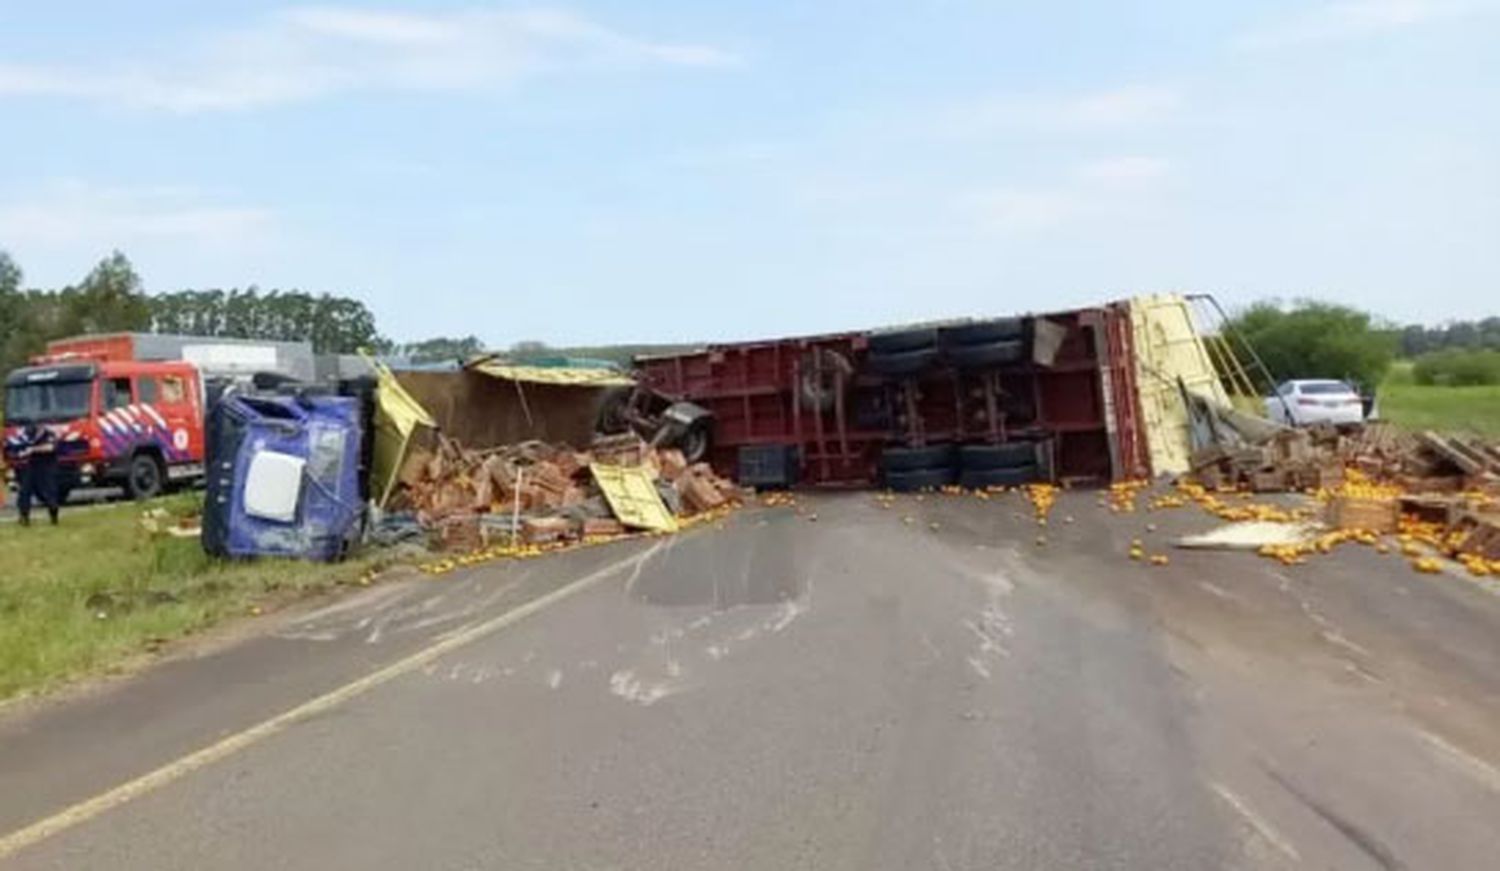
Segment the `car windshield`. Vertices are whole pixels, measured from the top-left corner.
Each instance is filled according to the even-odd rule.
[[[83,417],[89,412],[91,381],[63,381],[16,385],[7,387],[5,397],[5,418],[7,422],[18,423],[33,421],[55,421]]]
[[[1354,392],[1350,386],[1342,382],[1330,381],[1319,381],[1302,383],[1300,393],[1311,395],[1338,395],[1349,394]]]

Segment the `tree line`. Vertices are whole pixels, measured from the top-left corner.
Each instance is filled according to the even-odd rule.
[[[1398,358],[1414,360],[1413,377],[1420,384],[1461,385],[1500,383],[1500,316],[1474,321],[1456,321],[1433,327],[1414,325],[1402,327],[1378,319],[1366,312],[1351,307],[1305,300],[1287,308],[1270,302],[1254,304],[1229,320],[1224,329],[1243,338],[1263,361],[1273,379],[1320,378],[1345,380],[1364,390],[1375,390]]]
[[[118,250],[99,262],[79,283],[58,289],[24,288],[24,272],[6,252],[0,250],[0,371],[10,371],[42,351],[50,340],[86,333],[127,332],[181,333],[215,337],[278,340],[309,340],[318,353],[351,353],[361,348],[383,349],[393,345],[379,335],[373,315],[363,303],[352,298],[290,290],[233,289],[191,290],[147,295],[130,260]]]
[[[1459,320],[1436,326],[1411,325],[1401,329],[1399,337],[1402,356],[1414,358],[1428,353],[1450,349],[1475,350],[1500,350],[1500,317],[1493,316],[1478,320]]]

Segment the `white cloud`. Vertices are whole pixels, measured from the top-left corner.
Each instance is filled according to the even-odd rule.
[[[959,207],[981,230],[1001,234],[1029,233],[1049,230],[1078,221],[1100,219],[1127,220],[1153,201],[1154,190],[1168,175],[1171,166],[1165,159],[1143,156],[1120,156],[1086,162],[1075,167],[1066,180],[1050,187],[1019,188],[1006,186],[964,194],[959,199]]]
[[[652,65],[704,67],[733,64],[734,55],[708,45],[651,41],[622,34],[579,15],[561,11],[473,9],[447,12],[413,13],[332,7],[307,7],[281,12],[245,29],[207,39],[191,51],[172,57],[90,68],[0,63],[0,95],[76,98],[149,109],[191,112],[253,108],[365,91],[474,91],[502,88],[528,76],[571,69],[613,69]]]
[[[272,214],[265,209],[214,205],[193,190],[176,188],[123,188],[101,187],[69,180],[15,201],[0,201],[0,238],[15,248],[104,251],[113,248],[129,248],[136,243],[170,243],[221,250],[245,248],[264,239],[272,227]]]
[[[1160,86],[1132,85],[1112,89],[1074,95],[1045,97],[1009,95],[972,100],[951,106],[940,112],[932,124],[936,132],[947,135],[966,136],[987,135],[1016,130],[1094,130],[1136,126],[1157,123],[1172,117],[1183,106],[1183,97],[1176,89]]]
[[[1401,30],[1440,19],[1457,17],[1481,11],[1493,5],[1493,0],[1341,0],[1311,8],[1289,18],[1246,33],[1235,42],[1238,47],[1251,49],[1280,47],[1298,44],[1345,40]]]

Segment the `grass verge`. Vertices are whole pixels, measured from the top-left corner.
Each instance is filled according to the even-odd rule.
[[[203,553],[197,538],[178,538],[147,532],[141,521],[144,505],[128,503],[71,511],[65,509],[58,528],[43,523],[25,529],[14,523],[0,524],[0,700],[42,691],[67,680],[119,667],[133,656],[203,629],[227,617],[252,613],[258,604],[311,593],[357,579],[371,564],[370,558],[329,565],[285,560],[219,561]],[[176,513],[195,513],[201,495],[183,494],[155,501],[152,505]]]
[[[1427,429],[1478,433],[1493,437],[1500,436],[1500,386],[1468,386],[1460,387],[1424,386],[1393,378],[1384,384],[1379,393],[1380,412],[1383,418],[1407,429],[1416,430]]]

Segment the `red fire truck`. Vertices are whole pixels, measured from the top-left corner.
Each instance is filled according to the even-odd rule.
[[[200,369],[192,363],[96,359],[71,354],[55,358],[38,358],[33,365],[10,372],[5,378],[5,457],[8,467],[26,462],[14,454],[23,424],[34,422],[50,428],[57,438],[61,495],[78,486],[121,486],[135,499],[156,496],[169,482],[197,478],[203,474],[205,393]]]

